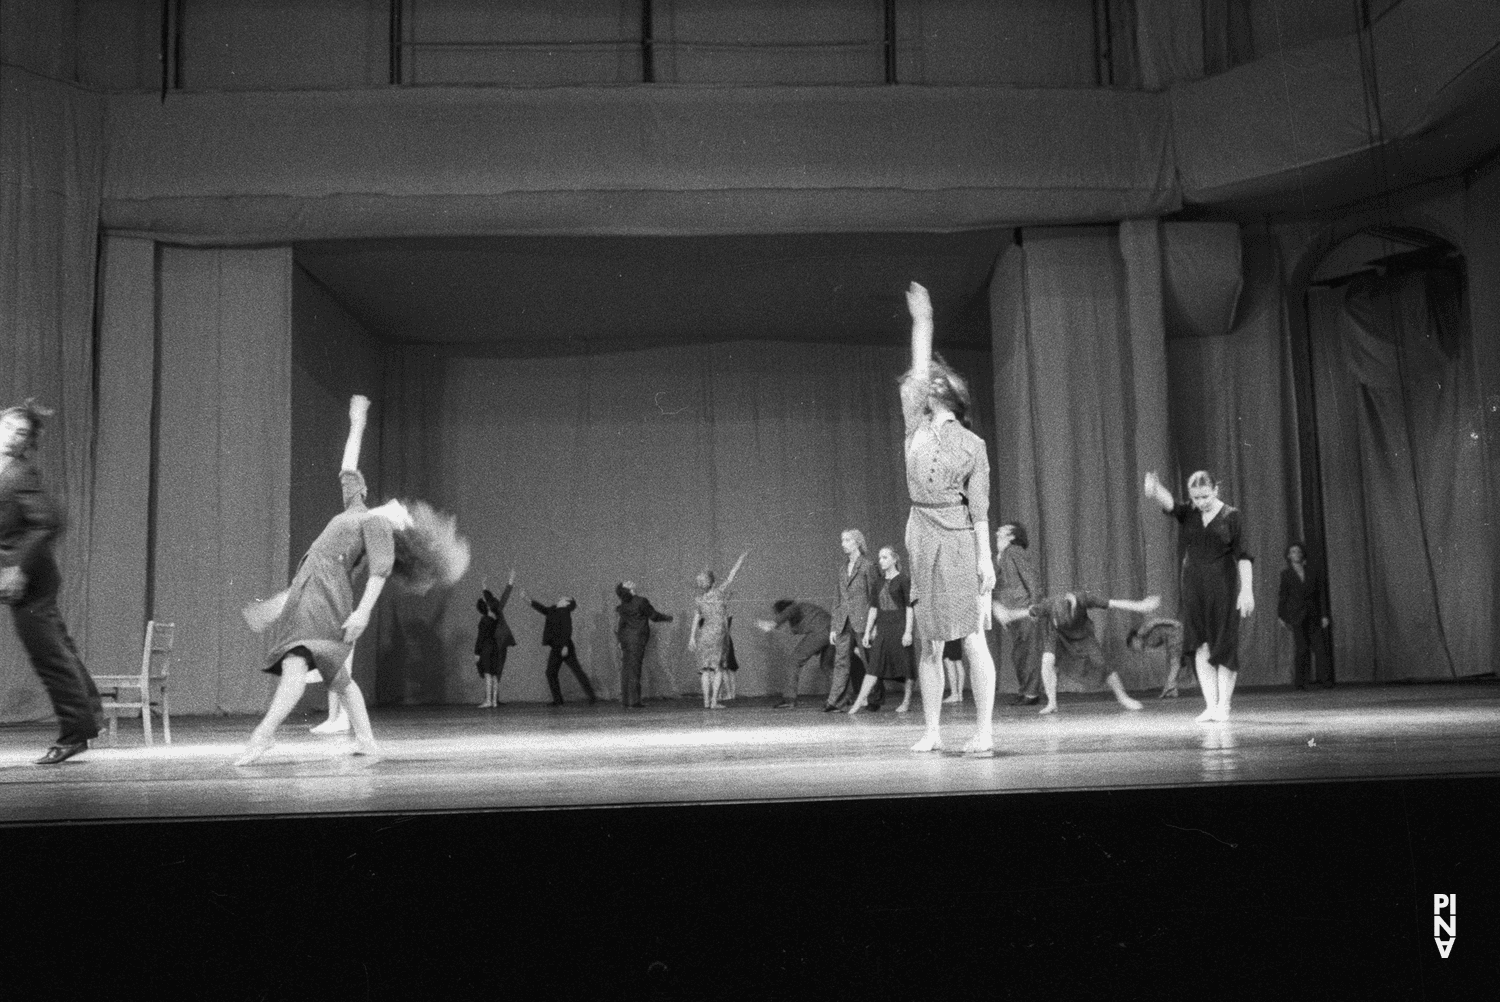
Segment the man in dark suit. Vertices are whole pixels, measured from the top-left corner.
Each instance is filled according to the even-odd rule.
[[[546,677],[552,695],[551,706],[563,705],[559,676],[561,665],[567,665],[583,689],[590,706],[598,701],[596,695],[576,656],[572,633],[572,613],[578,604],[570,597],[562,595],[554,605],[545,606],[531,599],[522,588],[522,598],[545,617],[542,641],[550,650],[546,668]]]
[[[625,707],[638,708],[642,706],[641,693],[642,668],[646,649],[649,642],[651,622],[671,622],[673,617],[655,610],[649,600],[636,593],[636,585],[632,580],[618,583],[615,590],[620,603],[616,610],[618,615],[617,636],[621,649],[621,700]]]
[[[791,654],[792,670],[789,690],[774,708],[778,709],[795,709],[797,701],[802,666],[816,658],[825,670],[832,670],[834,649],[830,641],[831,629],[831,617],[826,610],[812,603],[783,598],[773,604],[775,619],[757,621],[757,627],[768,633],[785,623],[793,635],[799,638]],[[832,709],[825,704],[825,710]]]
[[[832,613],[829,639],[834,648],[834,664],[826,711],[847,709],[860,689],[864,674],[864,665],[859,653],[859,645],[864,632],[872,598],[877,592],[879,577],[874,562],[868,558],[865,537],[859,529],[846,529],[841,536],[841,546],[847,559],[839,579],[838,601]],[[867,710],[878,710],[883,701],[884,691],[883,682],[878,682],[871,694]]]
[[[38,472],[30,459],[41,430],[41,420],[47,413],[29,402],[0,412],[0,600],[10,605],[17,632],[51,701],[60,725],[60,736],[36,764],[55,765],[87,749],[89,740],[98,735],[102,710],[98,690],[82,662],[56,605],[61,579],[51,546],[64,525],[57,503],[43,490]]]
[[[1292,542],[1287,548],[1284,567],[1280,576],[1278,595],[1278,619],[1291,631],[1294,641],[1294,661],[1293,682],[1299,690],[1311,685],[1332,685],[1325,648],[1320,643],[1330,622],[1322,608],[1321,585],[1315,573],[1307,564],[1305,547],[1299,542]],[[1316,667],[1313,654],[1315,645],[1318,654]]]

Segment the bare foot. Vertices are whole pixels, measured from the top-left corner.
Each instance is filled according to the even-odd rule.
[[[234,762],[234,766],[248,766],[259,760],[272,748],[274,743],[270,741],[257,741],[252,739],[244,751]]]
[[[865,708],[865,704],[862,702],[856,702],[848,709],[847,713],[850,715],[856,715],[861,709]]]
[[[916,743],[910,748],[914,752],[928,752],[941,751],[943,747],[940,735],[931,733],[927,733]]]
[[[477,704],[477,708],[491,708],[494,704],[488,701]]]
[[[942,700],[943,704],[953,704],[962,702],[962,696],[951,696]]]
[[[1195,722],[1200,723],[1207,723],[1214,722],[1216,718],[1217,708],[1208,708],[1195,718]]]
[[[1229,709],[1221,707],[1215,710],[1209,719],[1214,722],[1226,722],[1229,718]]]
[[[1122,707],[1127,710],[1134,711],[1138,711],[1143,709],[1143,705],[1140,701],[1130,697],[1126,697],[1119,700]]]
[[[347,717],[342,716],[329,719],[309,729],[311,733],[323,735],[330,734],[341,734],[349,732],[350,724]]]
[[[910,711],[909,703],[904,702],[896,708],[894,712],[899,713],[906,713]]]
[[[1057,713],[1058,708],[1056,702],[1049,702],[1041,708],[1038,712],[1039,715],[1047,715]]]
[[[352,755],[366,757],[373,759],[377,759],[381,757],[381,752],[378,744],[373,741],[367,742],[356,742],[351,752]]]
[[[992,735],[976,735],[965,744],[963,751],[966,756],[979,757],[994,757],[994,752]]]

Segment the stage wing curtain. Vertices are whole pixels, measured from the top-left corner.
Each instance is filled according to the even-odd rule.
[[[0,67],[0,407],[32,396],[57,411],[45,427],[38,460],[43,476],[65,510],[69,529],[57,548],[64,575],[61,611],[87,656],[86,613],[92,489],[93,356],[92,321],[100,187],[103,104],[100,98],[10,64]],[[9,625],[0,630],[0,722],[34,720],[50,715],[51,707]]]
[[[992,521],[1020,520],[1030,529],[1032,560],[1049,595],[1082,588],[1121,598],[1142,597],[1149,579],[1145,520],[1154,516],[1141,501],[1139,457],[1152,454],[1137,449],[1138,411],[1145,405],[1161,406],[1134,371],[1138,365],[1153,365],[1159,382],[1163,363],[1160,350],[1141,353],[1134,342],[1125,264],[1115,227],[1024,230],[1022,245],[1009,250],[998,265],[992,294],[999,461],[996,478],[999,506]],[[1128,656],[1122,642],[1132,617],[1112,613],[1094,616],[1109,659],[1130,687],[1161,683],[1159,661]],[[1015,685],[1009,669],[1000,676],[1003,687]],[[1159,325],[1160,288],[1154,292]],[[1071,687],[1065,674],[1060,687]]]
[[[696,691],[699,684],[685,648],[693,607],[695,573],[710,566],[723,578],[740,551],[750,550],[729,601],[743,696],[783,691],[790,640],[784,630],[768,637],[753,626],[780,596],[832,605],[842,561],[840,530],[860,527],[874,548],[902,541],[907,511],[897,379],[910,360],[904,347],[739,341],[537,357],[477,357],[409,345],[393,355],[381,401],[380,480],[392,494],[423,498],[455,513],[474,546],[468,577],[449,593],[382,601],[376,691],[380,704],[464,702],[483,692],[473,667],[474,605],[482,583],[499,592],[511,567],[532,597],[547,604],[566,594],[580,603],[573,619],[579,658],[601,697],[619,695],[613,586],[628,577],[674,622],[656,626],[643,677],[647,697]],[[522,602],[518,591],[505,612],[519,640],[504,671],[501,699],[546,700],[540,616]],[[980,413],[989,413],[989,353],[953,352],[949,358],[975,382]],[[803,691],[826,690],[827,678],[814,670],[804,676]],[[565,669],[562,680],[565,699],[576,700],[582,693]]]
[[[1167,349],[1171,424],[1176,476],[1170,484],[1179,497],[1186,497],[1186,476],[1201,468],[1210,471],[1221,484],[1220,498],[1245,512],[1254,563],[1255,613],[1241,624],[1240,685],[1288,684],[1292,665],[1291,638],[1276,619],[1277,590],[1286,542],[1300,534],[1294,397],[1286,338],[1285,304],[1276,247],[1270,240],[1247,238],[1243,245],[1244,285],[1235,310],[1217,310],[1221,317],[1235,316],[1234,326],[1211,337],[1196,329],[1176,332],[1169,325]],[[1179,247],[1192,243],[1191,233],[1180,230],[1173,235]],[[1204,246],[1218,245],[1218,233],[1204,230]],[[1173,224],[1187,229],[1201,224]]]
[[[1447,269],[1360,276],[1343,289],[1312,289],[1309,300],[1317,397],[1319,453],[1324,493],[1336,665],[1340,681],[1449,678],[1492,672],[1493,565],[1486,522],[1493,507],[1485,477],[1481,429],[1483,422],[1458,274]]]

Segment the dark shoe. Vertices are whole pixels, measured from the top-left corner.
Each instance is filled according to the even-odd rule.
[[[773,706],[773,709],[796,709],[796,702],[784,700]]]
[[[640,702],[631,703],[625,704],[626,708],[644,708],[644,704]]]
[[[826,713],[837,712],[840,708],[834,704],[825,704],[822,711]]]
[[[88,749],[88,740],[75,742],[60,742],[51,746],[43,756],[34,763],[40,765],[49,765],[58,764]]]
[[[878,712],[882,706],[877,704],[878,705],[868,705],[864,708],[869,712]]]
[[[1034,705],[1040,701],[1040,696],[1017,694],[1012,701],[1012,705],[1023,706],[1027,706]]]
[[[560,700],[553,700],[548,704],[555,707],[564,705],[564,701]]]

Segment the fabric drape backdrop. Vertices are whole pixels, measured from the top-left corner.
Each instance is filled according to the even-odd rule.
[[[1339,681],[1451,678],[1492,672],[1493,561],[1485,521],[1492,510],[1484,468],[1481,406],[1457,273],[1435,270],[1360,276],[1344,287],[1309,291],[1320,456],[1329,554],[1335,656]]]
[[[423,498],[455,513],[474,546],[470,574],[451,593],[382,603],[376,690],[380,704],[469,701],[483,692],[473,667],[474,601],[484,580],[497,591],[511,566],[533,598],[548,604],[564,594],[576,597],[575,636],[581,661],[602,696],[619,696],[613,585],[627,577],[676,622],[658,625],[646,665],[646,696],[697,690],[697,678],[685,654],[697,572],[711,566],[722,579],[741,550],[751,551],[729,600],[743,695],[782,691],[791,641],[784,630],[768,637],[753,626],[780,596],[831,605],[844,558],[838,545],[841,529],[861,528],[872,546],[902,543],[907,512],[897,378],[910,362],[905,347],[738,341],[540,358],[475,357],[412,345],[394,353],[381,403],[380,479],[390,494]],[[502,679],[501,699],[545,700],[540,617],[516,596],[506,613],[518,639]],[[959,351],[948,356],[974,383],[979,413],[989,413],[988,352]],[[826,690],[827,678],[805,672],[803,691]],[[563,692],[570,701],[581,694],[565,671]]]
[[[0,66],[0,232],[0,407],[32,397],[57,411],[45,426],[37,460],[45,481],[64,508],[69,527],[57,549],[63,572],[62,613],[87,660],[90,653],[85,620],[90,542],[94,360],[92,330],[104,108],[102,98],[13,65]],[[32,720],[51,715],[51,707],[8,623],[0,631],[0,722]]]

